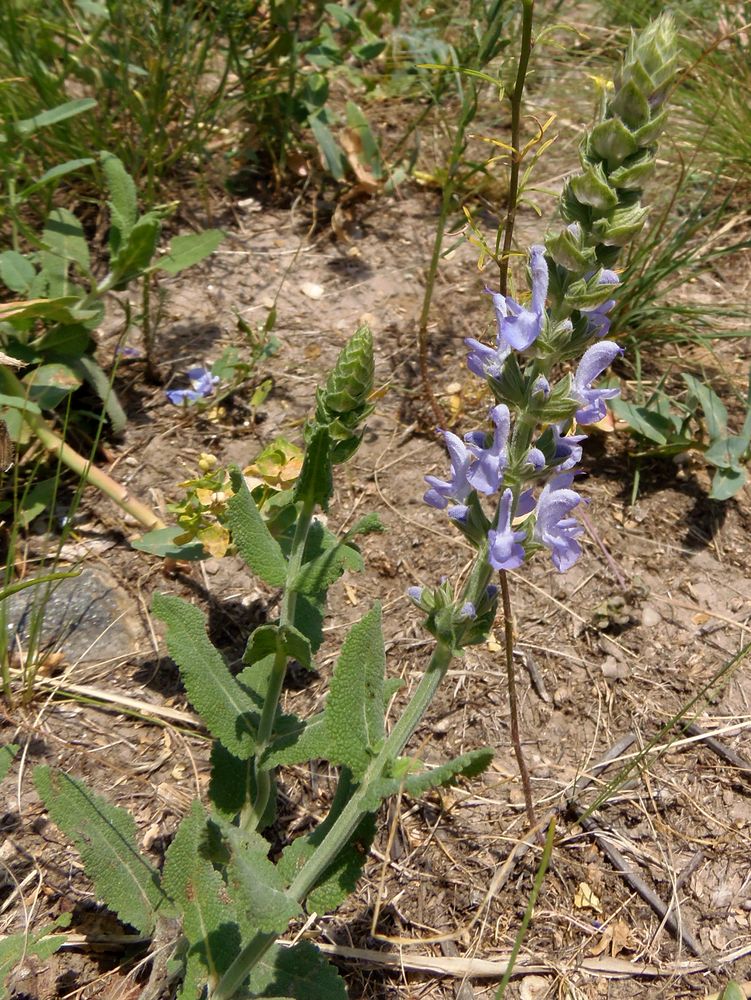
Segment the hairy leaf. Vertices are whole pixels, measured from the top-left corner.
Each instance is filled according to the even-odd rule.
[[[327,733],[329,744],[327,756],[332,763],[346,765],[357,779],[364,773],[372,756],[378,750],[384,734],[384,705],[383,688],[386,663],[381,625],[381,606],[377,604],[350,631],[345,640],[332,678],[325,711]]]
[[[3,937],[0,941],[0,984],[4,985],[7,977],[23,960],[31,956],[44,963],[67,939],[67,935],[54,933],[57,929],[66,927],[71,923],[72,913],[63,913],[55,922],[30,933],[21,932]]]
[[[255,931],[280,933],[286,929],[290,921],[302,913],[301,905],[285,893],[284,875],[268,858],[270,843],[253,830],[243,831],[228,822],[221,822],[220,827],[230,849],[230,857],[227,866],[227,882],[244,928],[249,925]]]
[[[331,455],[331,442],[328,430],[325,426],[317,426],[307,446],[303,464],[295,489],[295,500],[300,500],[319,505],[325,511],[328,507],[328,502],[333,493],[333,485]]]
[[[368,793],[363,802],[363,807],[375,811],[382,800],[396,793],[401,789],[414,797],[418,797],[428,789],[451,784],[459,776],[472,777],[483,772],[489,765],[493,757],[493,750],[489,748],[481,748],[461,755],[446,763],[430,770],[424,770],[416,774],[407,773],[401,777],[383,778],[369,786]]]
[[[290,626],[264,625],[255,629],[250,637],[242,660],[250,665],[267,656],[274,655],[279,651],[284,653],[288,659],[295,659],[302,665],[310,669],[312,668],[310,644],[306,637],[296,629]]]
[[[358,535],[365,535],[373,533],[381,533],[386,531],[385,527],[377,513],[369,513],[360,518],[344,535],[344,540],[350,539]]]
[[[183,916],[183,932],[188,942],[186,972],[180,997],[186,1000],[198,1000],[206,981],[215,984],[236,956],[241,946],[239,926],[234,906],[222,878],[205,855],[204,847],[206,837],[207,817],[200,803],[194,802],[189,813],[181,823],[166,855],[162,882],[165,889],[178,906]]]
[[[110,195],[108,203],[111,224],[109,238],[110,253],[112,260],[116,260],[121,250],[128,240],[138,217],[137,193],[135,184],[118,157],[108,152],[100,153],[102,166]]]
[[[328,759],[329,740],[324,713],[320,713],[307,721],[297,720],[297,724],[278,736],[267,752],[263,756],[263,766],[270,767],[302,763],[317,759]]]
[[[75,263],[83,274],[90,274],[90,258],[88,246],[81,223],[73,213],[64,208],[59,207],[52,210],[46,220],[43,237],[43,243],[51,252],[57,254],[64,259]]]
[[[204,618],[200,610],[175,596],[154,594],[152,611],[168,625],[167,648],[178,666],[190,701],[213,736],[217,739],[235,756],[244,759],[253,754],[257,725],[257,712],[253,701],[232,676],[222,656],[209,640],[205,630]]]
[[[15,744],[8,744],[0,748],[0,782],[4,779],[10,768],[13,760],[19,749],[19,746]]]
[[[122,290],[127,286],[128,282],[140,276],[149,265],[155,252],[160,231],[160,218],[154,211],[143,215],[137,221],[111,261],[111,267],[116,277],[115,290]]]
[[[253,969],[250,979],[250,988],[254,997],[279,999],[288,996],[294,1000],[347,1000],[347,992],[343,981],[333,966],[308,942],[301,942],[289,948],[273,945]]]
[[[212,770],[209,788],[209,798],[217,814],[224,819],[231,821],[241,812],[247,801],[254,801],[256,793],[253,759],[241,760],[230,753],[216,740],[212,746],[211,759]],[[265,829],[275,823],[277,798],[275,776],[270,774],[271,790],[267,805],[259,824],[259,829]]]
[[[110,804],[79,781],[46,766],[38,766],[34,772],[34,780],[39,794],[55,824],[74,841],[97,893],[119,917],[146,936],[153,930],[157,911],[168,909],[168,901],[160,887],[158,873],[148,860],[141,855],[136,846],[136,824],[128,812]]]
[[[227,515],[233,539],[241,556],[249,567],[265,582],[271,587],[283,587],[286,581],[287,563],[278,542],[274,539],[260,514],[241,473],[236,469],[231,472],[232,487],[235,492],[228,504]]]

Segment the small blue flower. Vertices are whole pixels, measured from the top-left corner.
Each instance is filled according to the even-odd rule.
[[[418,604],[421,602],[424,590],[424,587],[420,586],[412,586],[407,589],[407,594],[412,600]]]
[[[612,297],[593,309],[589,310],[582,310],[582,314],[587,318],[589,333],[601,339],[608,334],[611,324],[611,318],[607,315],[617,302]],[[598,284],[619,285],[619,279],[616,273],[608,269],[603,269],[600,275]]]
[[[583,355],[572,381],[571,396],[584,405],[575,414],[577,422],[583,424],[591,424],[603,419],[607,412],[605,400],[619,396],[619,389],[593,389],[592,383],[613,361],[617,356],[624,353],[622,348],[613,342],[601,341],[587,349]]]
[[[181,405],[188,402],[194,402],[205,398],[213,394],[215,385],[219,383],[219,377],[212,375],[208,369],[201,367],[190,368],[186,373],[192,385],[192,389],[180,389],[166,390],[165,393],[169,401],[175,405]]]
[[[492,408],[489,414],[495,426],[492,444],[484,448],[485,438],[484,432],[474,432],[467,435],[465,439],[470,450],[475,456],[477,460],[470,469],[467,478],[473,488],[479,492],[489,495],[495,493],[499,488],[503,478],[503,472],[508,462],[507,445],[510,429],[510,413],[506,404],[499,404]]]
[[[587,435],[581,435],[561,434],[561,428],[559,424],[552,424],[551,428],[555,450],[552,464],[556,467],[559,472],[564,472],[572,469],[581,462],[582,455],[582,441],[586,440]]]
[[[472,620],[476,618],[477,614],[475,606],[471,601],[466,601],[460,612],[460,618],[464,620]]]
[[[545,317],[545,302],[547,295],[549,277],[544,246],[535,245],[530,248],[530,266],[532,281],[530,308],[523,307],[512,298],[486,289],[491,296],[495,310],[498,329],[497,341],[500,349],[509,348],[519,351],[525,351],[534,342],[541,333]]]
[[[467,477],[470,468],[471,456],[466,446],[458,436],[445,430],[444,437],[451,461],[451,479],[445,482],[430,474],[423,477],[430,488],[424,495],[424,501],[429,505],[439,509],[445,509],[452,500],[456,505],[448,510],[450,518],[461,521],[465,518],[468,509],[464,503],[473,488]]]
[[[496,348],[488,346],[473,338],[465,338],[465,344],[471,349],[467,357],[467,366],[474,374],[481,378],[500,378],[504,362],[512,349],[501,343],[499,335]]]
[[[576,539],[581,535],[583,528],[576,519],[567,516],[581,501],[581,497],[570,487],[573,482],[573,473],[564,473],[553,478],[544,487],[537,504],[537,511],[533,537],[551,550],[553,564],[559,572],[565,572],[575,563],[581,553],[581,548]]]
[[[499,506],[497,523],[496,527],[488,532],[488,540],[489,544],[488,559],[492,567],[497,570],[510,570],[518,568],[524,562],[524,550],[520,542],[525,539],[527,533],[523,530],[513,530],[511,525],[513,494],[511,489],[506,489],[502,495]]]

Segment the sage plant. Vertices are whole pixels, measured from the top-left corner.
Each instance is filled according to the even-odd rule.
[[[448,478],[428,477],[427,503],[442,509],[478,550],[467,580],[458,595],[447,580],[435,589],[413,588],[409,595],[422,611],[436,642],[425,672],[390,729],[385,726],[386,708],[400,681],[388,678],[379,604],[351,627],[339,654],[322,711],[306,720],[280,710],[284,676],[291,659],[311,670],[320,645],[327,590],[344,571],[363,568],[355,538],[382,527],[370,514],[337,537],[320,518],[333,493],[333,471],[357,449],[371,405],[374,354],[369,330],[358,329],[317,394],[315,413],[305,428],[305,459],[295,488],[278,493],[261,511],[239,470],[233,474],[228,519],[235,546],[254,574],[282,594],[278,620],[253,630],[236,676],[209,641],[202,612],[175,595],[156,595],[153,611],[167,624],[167,647],[179,667],[188,697],[214,739],[208,803],[194,802],[167,851],[162,872],[137,850],[134,820],[61,771],[38,767],[34,779],[52,818],[77,845],[98,895],[152,944],[152,973],[141,1000],[158,1000],[179,980],[181,1000],[227,1000],[258,997],[303,1000],[346,1000],[344,982],[309,941],[282,948],[275,939],[306,912],[329,913],[353,891],[375,831],[375,816],[383,800],[401,790],[412,796],[485,769],[493,752],[481,748],[429,769],[403,752],[451,665],[467,645],[485,641],[495,619],[499,594],[492,575],[518,567],[537,551],[547,551],[561,572],[578,558],[581,529],[572,514],[582,501],[573,486],[584,440],[573,426],[601,417],[610,391],[597,387],[597,379],[621,349],[605,338],[617,277],[611,269],[619,248],[643,223],[639,189],[654,160],[654,142],[662,120],[661,106],[674,64],[671,22],[663,19],[632,44],[619,82],[582,147],[582,171],[566,187],[562,203],[566,226],[530,250],[531,297],[527,303],[490,291],[498,327],[494,345],[470,339],[469,368],[488,383],[496,401],[490,412],[491,429],[460,436],[444,433],[452,465]],[[317,827],[273,852],[264,832],[275,822],[278,768],[323,759],[335,768],[336,781],[328,813]],[[574,360],[573,372],[558,373]]]

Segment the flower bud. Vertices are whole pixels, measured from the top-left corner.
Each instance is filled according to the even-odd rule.
[[[616,206],[618,202],[618,195],[606,178],[602,163],[587,166],[583,173],[577,175],[570,180],[569,184],[573,193],[579,202],[589,206],[598,211],[606,211]]]
[[[374,370],[373,341],[371,332],[367,326],[362,326],[353,335],[342,350],[322,392],[320,401],[327,412],[333,416],[341,416],[365,405],[373,387]]]

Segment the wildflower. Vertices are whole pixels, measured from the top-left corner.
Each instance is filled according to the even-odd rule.
[[[472,487],[479,492],[489,495],[494,493],[498,490],[503,477],[503,471],[508,463],[507,446],[510,429],[510,413],[506,404],[499,404],[490,410],[490,416],[495,426],[493,441],[489,447],[484,447],[485,437],[484,432],[475,432],[465,437],[470,451],[474,454],[477,460],[472,466],[467,478]]]
[[[167,390],[165,393],[169,401],[175,405],[180,405],[187,402],[194,402],[212,395],[216,384],[220,381],[219,377],[212,375],[210,371],[203,367],[196,367],[188,370],[186,374],[191,383],[192,388]]]
[[[545,317],[545,302],[547,295],[549,277],[547,264],[545,260],[545,246],[535,245],[530,248],[530,267],[532,279],[531,309],[519,305],[512,297],[486,290],[491,296],[495,310],[498,327],[498,344],[519,351],[524,351],[534,342],[541,333]]]
[[[465,338],[465,344],[472,349],[467,357],[467,365],[471,372],[481,378],[501,378],[503,363],[511,350],[509,346],[504,344],[501,340],[499,331],[495,348],[488,346],[473,338]]]
[[[444,431],[444,437],[451,461],[451,478],[448,482],[431,475],[424,476],[430,488],[424,495],[425,503],[439,509],[445,509],[451,500],[456,504],[447,511],[454,520],[462,520],[468,511],[464,502],[472,491],[472,486],[467,478],[472,456],[463,441],[450,431]]]
[[[603,419],[606,414],[605,400],[617,396],[619,392],[618,388],[608,389],[593,389],[592,383],[613,361],[618,355],[623,353],[623,349],[613,342],[601,341],[586,350],[578,366],[572,382],[571,396],[584,405],[575,414],[577,422],[583,424],[591,424]]]
[[[536,520],[533,535],[534,539],[551,550],[553,564],[559,572],[565,572],[575,563],[581,553],[580,545],[576,540],[583,530],[576,518],[565,516],[581,502],[581,497],[570,487],[573,481],[573,473],[564,473],[553,478],[545,486],[538,501]]]
[[[488,559],[492,567],[497,570],[509,570],[518,568],[524,562],[524,549],[520,543],[526,536],[526,532],[522,530],[514,530],[511,525],[513,494],[511,489],[506,489],[501,498],[498,510],[498,518],[496,527],[488,532],[488,540],[489,546]]]
[[[460,618],[463,620],[474,620],[477,616],[477,612],[475,606],[471,601],[466,601],[462,607],[460,613]]]
[[[588,319],[589,331],[594,337],[601,338],[606,336],[609,331],[611,323],[611,318],[607,315],[616,303],[616,299],[610,298],[591,310],[582,310],[582,314]],[[603,269],[600,275],[598,284],[613,285],[619,284],[619,278],[613,270]]]
[[[564,472],[573,468],[582,460],[582,446],[580,442],[586,440],[587,435],[580,435],[562,434],[560,424],[552,424],[551,428],[555,450],[552,464],[556,467],[559,472]]]

